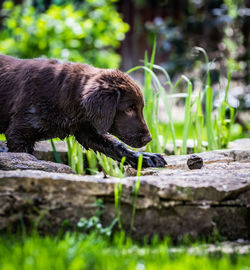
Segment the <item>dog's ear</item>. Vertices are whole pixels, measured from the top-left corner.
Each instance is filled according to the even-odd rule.
[[[105,134],[110,128],[113,123],[116,112],[117,107],[120,97],[120,91],[113,89],[104,89],[100,88],[98,89],[92,89],[82,96],[82,104],[84,109],[86,120],[90,122],[92,126],[96,129],[99,134]]]

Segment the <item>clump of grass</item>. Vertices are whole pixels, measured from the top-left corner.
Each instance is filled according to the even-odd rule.
[[[101,153],[97,152],[96,156],[99,163],[105,173],[106,174],[110,176],[122,178],[124,177],[125,170],[124,168],[124,164],[126,159],[124,156],[121,160],[120,164],[112,159]]]
[[[110,158],[103,154],[98,152],[96,153],[92,150],[84,150],[81,145],[77,142],[73,136],[71,136],[66,138],[66,141],[68,149],[68,163],[71,168],[79,174],[86,174],[87,172],[91,174],[95,174],[102,170],[106,176],[107,175],[121,178],[124,177],[124,169],[125,157],[121,160],[120,164],[111,158]],[[52,144],[53,151],[56,152],[56,148]],[[85,163],[86,167],[83,167]]]
[[[144,66],[137,66],[127,71],[129,73],[133,72],[139,69],[144,69],[145,82],[143,87],[146,106],[144,112],[153,140],[146,147],[147,151],[163,153],[165,150],[168,138],[167,131],[171,134],[171,138],[175,154],[187,154],[187,141],[191,136],[195,143],[194,152],[199,152],[204,150],[202,143],[203,138],[207,139],[208,146],[207,150],[226,148],[230,139],[232,125],[234,122],[234,109],[227,104],[227,99],[232,72],[233,71],[229,69],[224,99],[215,112],[213,109],[213,91],[210,78],[210,63],[207,55],[204,49],[198,47],[194,48],[205,55],[206,69],[206,80],[204,88],[199,91],[198,95],[193,93],[193,87],[192,83],[186,76],[182,75],[175,84],[171,80],[169,75],[166,70],[159,66],[154,64],[156,41],[153,47],[151,59],[148,62],[148,56],[145,54]],[[169,99],[180,98],[185,98],[185,115],[183,121],[184,125],[183,130],[181,151],[178,150],[176,144],[176,137],[175,124],[172,115],[172,108]],[[165,108],[168,118],[168,123],[160,123],[158,115],[159,102],[161,98],[164,102]],[[178,94],[178,89],[179,83],[183,80],[187,82],[186,93],[182,94]],[[166,79],[166,83],[161,83],[154,70],[162,72]],[[205,96],[205,115],[202,109],[202,101]],[[168,95],[163,85],[168,85],[170,89],[170,93]],[[226,111],[230,109],[230,117],[228,120]]]

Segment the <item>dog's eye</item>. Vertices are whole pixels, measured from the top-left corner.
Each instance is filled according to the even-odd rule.
[[[133,105],[131,107],[133,111],[136,111],[136,107],[137,106]]]
[[[124,113],[131,114],[136,111],[136,106],[134,105],[132,105],[126,109],[125,111],[126,112]]]
[[[134,105],[130,105],[132,106],[127,107],[127,109],[125,109],[125,113],[129,116],[131,116],[135,115],[136,111],[136,106]]]

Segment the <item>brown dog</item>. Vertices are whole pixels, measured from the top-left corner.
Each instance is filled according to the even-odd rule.
[[[138,157],[140,153],[130,150],[121,142],[112,137],[109,133],[113,134],[132,147],[142,147],[152,140],[143,116],[144,101],[140,89],[130,77],[118,70],[108,70],[96,68],[88,65],[76,63],[62,63],[56,60],[39,59],[23,60],[8,56],[0,55],[0,133],[5,133],[9,150],[13,152],[25,152],[32,153],[35,142],[42,140],[58,137],[62,139],[69,135],[74,135],[80,144],[95,151],[99,151],[119,161],[125,156],[126,162],[134,167],[137,166]],[[163,167],[166,163],[160,154],[143,153],[143,167]]]

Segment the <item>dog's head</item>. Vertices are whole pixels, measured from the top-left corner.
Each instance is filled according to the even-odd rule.
[[[108,132],[116,136],[124,142],[129,145],[136,148],[144,146],[151,141],[151,137],[143,115],[143,111],[144,103],[143,96],[139,87],[129,76],[118,70],[102,70],[102,72],[98,75],[89,80],[86,90],[82,93],[82,103],[84,107],[87,120],[89,121],[99,134],[104,134]]]

